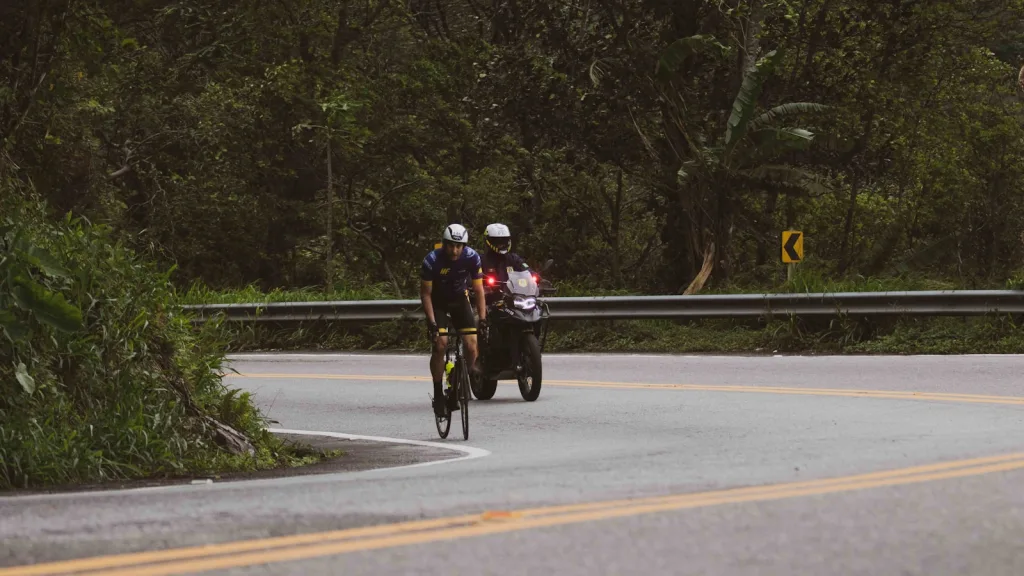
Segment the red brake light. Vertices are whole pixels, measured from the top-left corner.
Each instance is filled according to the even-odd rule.
[[[532,275],[535,282],[535,283],[539,283],[539,276],[538,274],[534,274]]]
[[[487,277],[487,281],[488,285],[494,285],[496,282],[495,278],[493,277]]]

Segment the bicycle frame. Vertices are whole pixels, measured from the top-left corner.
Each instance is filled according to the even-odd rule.
[[[445,398],[446,402],[456,399],[460,406],[459,410],[462,422],[464,439],[468,440],[469,420],[468,414],[470,395],[471,396],[468,369],[465,364],[465,360],[462,335],[455,333],[449,333],[444,357],[445,369],[447,383],[450,388]],[[449,427],[442,430],[438,419],[438,431],[442,438],[447,437]],[[450,361],[453,366],[450,372],[447,367]],[[450,411],[447,422],[450,427]]]
[[[447,335],[448,341],[445,353],[445,366],[450,361],[457,362],[463,360],[463,347],[462,336],[456,333],[451,333]],[[454,353],[454,360],[452,357]]]

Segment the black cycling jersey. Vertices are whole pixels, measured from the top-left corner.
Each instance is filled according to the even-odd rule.
[[[528,270],[529,267],[524,259],[517,254],[511,252],[507,254],[502,254],[487,252],[482,259],[482,267],[485,276],[494,277],[499,284],[508,281],[508,272],[520,272]]]
[[[453,262],[448,257],[443,248],[435,249],[428,254],[423,261],[421,271],[421,280],[432,282],[432,296],[448,301],[454,301],[467,295],[470,281],[483,278],[482,264],[480,256],[473,248],[466,246],[458,259]]]

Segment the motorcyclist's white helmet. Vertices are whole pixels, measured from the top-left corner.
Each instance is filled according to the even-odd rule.
[[[467,229],[463,226],[459,224],[451,224],[444,229],[443,240],[447,242],[462,244],[468,244],[469,236]]]
[[[510,251],[511,245],[511,236],[509,228],[505,225],[500,223],[492,223],[486,227],[485,234],[486,242],[489,248],[495,252],[502,254],[506,254]]]

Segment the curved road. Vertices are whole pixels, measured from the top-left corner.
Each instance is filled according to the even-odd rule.
[[[67,573],[152,575],[193,573],[254,574],[645,574],[1024,574],[1024,358],[1013,356],[933,357],[711,357],[547,355],[544,388],[537,403],[523,403],[513,382],[502,383],[494,400],[472,403],[470,441],[463,442],[456,421],[446,445],[465,448],[450,460],[430,465],[338,474],[143,490],[1,498],[0,503],[0,567],[0,576]],[[426,357],[386,355],[242,355],[234,358],[232,384],[248,389],[283,429],[343,432],[438,443],[429,410]]]

